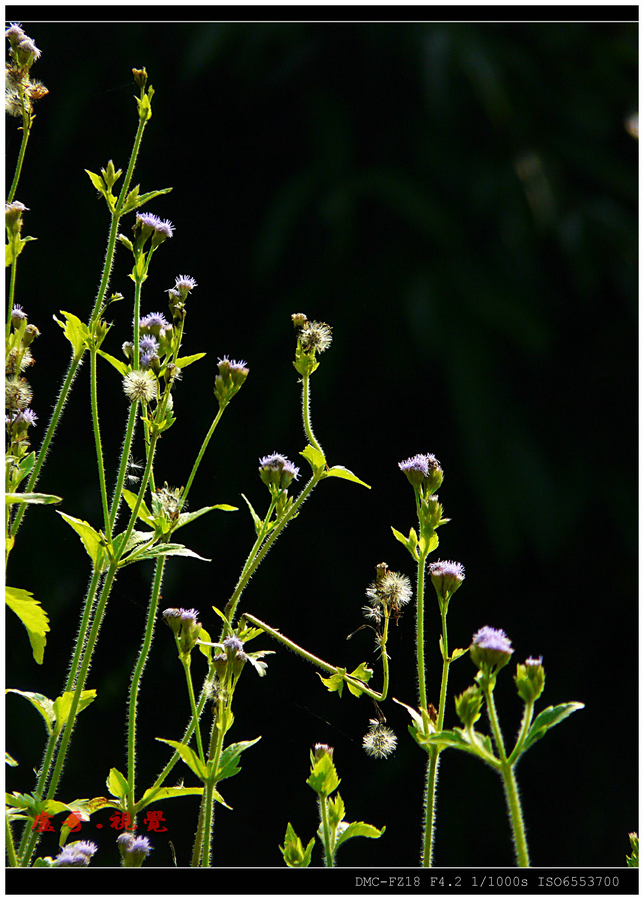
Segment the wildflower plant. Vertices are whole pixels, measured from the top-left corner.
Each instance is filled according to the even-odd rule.
[[[86,172],[107,216],[107,247],[96,298],[86,308],[85,320],[63,309],[54,317],[69,345],[69,364],[47,427],[29,376],[37,355],[38,325],[30,321],[28,299],[20,297],[19,267],[33,238],[24,234],[28,208],[16,198],[36,102],[48,92],[30,73],[41,52],[17,22],[8,28],[7,110],[21,121],[22,141],[6,205],[8,304],[5,338],[6,384],[6,569],[23,520],[32,506],[52,505],[85,548],[90,573],[65,682],[56,698],[15,687],[9,689],[34,707],[45,724],[45,745],[34,783],[6,796],[6,848],[9,867],[88,867],[100,848],[92,842],[68,838],[102,809],[124,828],[112,848],[113,865],[141,868],[154,852],[154,843],[136,834],[137,822],[155,806],[183,796],[195,803],[191,867],[210,867],[216,861],[215,806],[229,807],[221,783],[240,773],[241,756],[260,742],[261,734],[231,740],[237,691],[252,689],[252,679],[266,676],[268,651],[257,639],[269,637],[315,666],[326,691],[370,700],[370,714],[361,746],[369,757],[385,762],[396,750],[399,741],[380,706],[390,699],[390,633],[415,606],[416,702],[405,706],[413,720],[408,730],[427,757],[421,864],[432,866],[440,753],[451,747],[475,755],[498,772],[504,785],[518,865],[530,865],[515,772],[519,759],[545,732],[583,705],[571,702],[533,713],[546,681],[541,658],[529,658],[516,669],[515,684],[525,709],[515,747],[507,753],[493,701],[497,675],[509,663],[514,649],[503,631],[485,626],[474,635],[469,651],[477,670],[473,685],[455,699],[456,714],[463,727],[446,727],[449,670],[468,649],[449,650],[447,616],[451,600],[466,578],[460,562],[427,559],[438,548],[438,529],[449,521],[437,496],[445,474],[434,454],[417,454],[398,464],[414,492],[417,523],[406,535],[392,529],[415,563],[417,581],[381,562],[351,614],[366,619],[350,636],[366,628],[373,633],[380,691],[371,683],[375,669],[366,662],[326,661],[239,605],[249,582],[288,524],[300,516],[304,503],[321,482],[334,477],[370,488],[342,464],[330,465],[312,426],[311,381],[333,339],[332,327],[298,312],[291,317],[295,332],[293,365],[299,382],[305,445],[293,462],[285,453],[258,448],[256,477],[266,490],[261,510],[242,494],[255,532],[237,581],[225,603],[160,607],[164,577],[175,556],[210,563],[178,539],[177,532],[209,513],[238,511],[231,503],[218,502],[191,509],[193,483],[224,412],[248,380],[251,366],[222,354],[212,372],[211,419],[184,485],[162,479],[156,451],[182,413],[174,391],[187,369],[207,355],[186,339],[185,325],[200,287],[191,275],[168,276],[167,298],[147,295],[151,265],[164,269],[164,243],[181,240],[181,227],[162,217],[162,201],[171,188],[143,191],[132,181],[155,94],[144,68],[132,70],[136,88],[136,129],[129,161],[119,170],[110,159],[100,173]],[[90,682],[90,670],[116,580],[125,566],[153,562],[145,624],[123,708],[126,738],[125,757],[101,774],[92,799],[61,795],[60,782],[79,715],[98,697]],[[63,497],[35,490],[81,364],[89,360],[89,404],[100,515],[91,523],[74,515]],[[155,638],[174,651],[185,684],[183,733],[154,737],[168,748],[167,762],[152,783],[143,782],[137,763],[139,692]],[[317,796],[323,865],[334,868],[339,847],[351,837],[380,838],[386,829],[347,820],[331,746],[315,744],[307,783]],[[6,604],[24,623],[35,662],[44,665],[50,622],[40,601],[23,588],[6,586]],[[111,368],[117,372],[126,411],[118,459],[107,460],[100,426],[106,374]],[[441,668],[440,685],[429,680],[426,659],[425,587],[428,575],[436,594],[440,625],[437,631]],[[288,867],[308,867],[313,860],[314,838],[304,847],[289,821],[281,852]],[[119,335],[107,316],[115,303],[131,306],[131,329]],[[130,260],[129,282],[109,293],[116,251]],[[37,855],[42,831],[57,831],[60,851],[55,857]],[[474,730],[486,705],[492,736]],[[39,450],[32,449],[35,434],[40,436]],[[158,212],[141,209],[154,201]],[[117,472],[110,488],[107,472]]]

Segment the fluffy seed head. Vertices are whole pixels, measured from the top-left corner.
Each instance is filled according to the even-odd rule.
[[[377,758],[386,758],[395,750],[397,743],[397,738],[394,732],[389,728],[376,720],[372,720],[369,730],[363,739],[363,747],[369,756]]]
[[[131,402],[138,402],[148,403],[157,397],[158,386],[156,378],[150,370],[136,370],[127,374],[123,380],[123,390]]]
[[[306,321],[302,327],[299,335],[302,347],[305,352],[311,352],[320,353],[325,351],[332,344],[332,328],[325,323]]]

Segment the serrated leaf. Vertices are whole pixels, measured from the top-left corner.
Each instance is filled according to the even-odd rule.
[[[154,529],[156,525],[155,521],[144,500],[142,500],[139,506],[138,517],[152,528]],[[122,489],[122,497],[132,511],[135,507],[138,495],[126,489]]]
[[[252,505],[246,496],[242,494],[243,499],[244,499],[250,511],[253,520],[256,533],[259,534],[263,524],[263,522],[256,513]]]
[[[336,829],[343,819],[345,812],[345,805],[339,792],[337,792],[334,798],[328,802],[327,809],[328,809],[329,823],[332,829]]]
[[[42,608],[39,601],[33,598],[32,594],[26,590],[6,587],[5,592],[6,603],[21,620],[27,631],[31,645],[34,658],[38,664],[42,664],[46,642],[46,633],[50,630],[48,616]]]
[[[5,493],[5,501],[6,505],[20,504],[24,503],[29,504],[56,504],[62,502],[62,497],[55,495],[40,493],[25,493],[15,492],[15,493]]]
[[[121,558],[127,553],[132,553],[133,549],[151,541],[155,538],[155,533],[151,531],[137,531],[133,530],[129,536],[125,547],[121,549],[122,545],[127,533],[127,531],[121,533],[113,538],[113,551],[115,556],[120,556],[119,565],[126,565],[129,559]]]
[[[98,349],[98,354],[109,362],[119,373],[123,378],[129,373],[129,368],[128,364],[117,359],[102,350]]]
[[[106,783],[109,793],[113,796],[119,799],[126,798],[129,792],[129,786],[128,781],[124,775],[118,770],[115,768],[111,768]]]
[[[60,734],[66,723],[70,712],[74,695],[73,691],[66,691],[54,701],[53,707],[56,720],[54,730],[56,734]],[[96,699],[97,691],[94,689],[82,691],[80,697],[76,712],[77,716]]]
[[[199,757],[191,747],[184,743],[166,739],[156,738],[156,740],[163,742],[174,748],[179,754],[182,759],[200,780],[205,782],[208,778],[208,769],[207,764],[201,761]]]
[[[549,707],[538,714],[531,726],[522,749],[523,750],[527,749],[544,736],[547,731],[576,711],[584,708],[584,704],[576,702],[572,702],[559,705],[555,707]]]
[[[72,345],[74,357],[74,361],[77,362],[81,359],[87,347],[87,342],[90,336],[89,328],[75,315],[61,310],[61,315],[65,316],[67,322],[63,323],[55,316],[52,317],[63,329],[65,336]]]
[[[176,366],[183,369],[195,362],[205,357],[206,353],[204,352],[178,358],[176,361]]]
[[[326,472],[324,477],[337,477],[357,483],[362,485],[371,490],[371,486],[360,479],[352,472],[343,466],[338,465],[331,468]]]
[[[300,452],[300,455],[309,462],[315,474],[317,474],[325,468],[326,464],[326,459],[324,455],[321,451],[309,444],[308,444],[304,450]]]
[[[56,512],[61,516],[79,536],[96,569],[100,572],[107,568],[107,555],[105,551],[103,537],[86,522],[59,511]]]
[[[223,750],[220,757],[219,767],[215,776],[215,783],[233,776],[240,771],[237,761],[241,753],[258,742],[261,738],[261,736],[255,739],[239,742],[230,745]]]
[[[337,788],[341,782],[331,758],[328,754],[325,754],[318,759],[314,761],[310,775],[306,782],[315,792],[328,798]]]
[[[52,734],[55,723],[54,703],[44,695],[37,693],[21,691],[17,689],[6,689],[5,693],[15,693],[24,697],[33,705],[44,719],[48,734]]]
[[[336,840],[336,848],[349,839],[360,836],[375,839],[380,838],[386,829],[385,825],[381,830],[367,823],[361,822],[353,822],[348,824],[346,828],[339,834]]]
[[[326,688],[331,692],[337,691],[341,698],[345,682],[343,677],[343,673],[346,673],[346,670],[342,670],[338,667],[338,672],[326,677],[322,676],[319,672],[317,673]]]
[[[310,865],[312,852],[315,842],[315,838],[311,839],[305,851],[301,840],[295,832],[290,822],[287,826],[284,842],[284,846],[279,848],[288,867],[307,867]]]

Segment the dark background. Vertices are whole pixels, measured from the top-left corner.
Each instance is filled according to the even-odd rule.
[[[14,6],[10,11],[43,52],[33,72],[51,91],[40,103],[17,196],[27,207],[25,232],[38,238],[21,257],[16,298],[40,330],[31,377],[40,440],[66,366],[69,346],[51,316],[63,308],[87,320],[98,285],[109,220],[83,169],[98,172],[110,159],[125,170],[136,125],[132,66],[146,66],[156,93],[133,184],[174,190],[146,208],[175,224],[175,235],[157,253],[143,292],[143,312],[165,309],[165,293],[179,273],[194,276],[184,350],[209,354],[187,371],[175,394],[176,424],[159,445],[156,482],[182,486],[217,407],[212,390],[218,355],[247,359],[251,375],[225,415],[191,493],[191,509],[222,501],[240,506],[238,514],[213,513],[182,531],[181,539],[213,563],[173,559],[168,565],[161,606],[196,607],[213,636],[219,629],[212,605],[224,607],[255,535],[241,492],[261,511],[269,498],[257,475],[258,457],[277,450],[295,460],[304,446],[290,313],[300,311],[334,326],[334,342],[312,379],[313,422],[330,464],[345,464],[373,489],[333,479],[321,484],[252,580],[240,604],[325,659],[351,668],[366,659],[382,677],[367,630],[345,640],[360,624],[364,593],[381,560],[414,578],[413,562],[390,532],[415,525],[413,493],[396,463],[418,452],[434,452],[446,471],[440,497],[452,521],[441,529],[438,557],[462,561],[468,578],[450,606],[451,646],[465,646],[485,623],[508,631],[516,661],[543,654],[548,679],[541,706],[576,700],[587,705],[530,751],[517,769],[534,866],[623,866],[637,818],[637,145],[624,123],[637,108],[637,27],[636,23],[43,22]],[[313,742],[333,744],[348,818],[388,826],[380,841],[353,840],[339,852],[339,865],[418,865],[425,757],[407,733],[408,714],[389,700],[382,707],[400,742],[388,761],[368,759],[360,745],[374,710],[369,700],[326,693],[313,668],[266,638],[249,647],[276,650],[261,681],[248,666],[237,689],[232,741],[264,736],[243,758],[242,773],[220,787],[232,810],[216,808],[214,865],[277,866],[288,820],[306,843],[318,827],[314,793],[305,785]],[[7,685],[56,697],[61,692],[90,567],[82,545],[52,508],[30,509],[10,561],[9,583],[33,591],[52,619],[43,667],[34,664],[22,625],[8,614]],[[145,621],[151,567],[125,570],[114,588],[88,682],[99,697],[80,717],[59,794],[60,800],[103,795],[110,767],[125,770],[125,700]],[[477,760],[448,751],[442,756],[435,862],[445,866],[512,866],[513,854],[500,780]],[[170,632],[161,622],[143,681],[139,708],[138,785],[147,788],[168,758],[157,737],[180,739],[189,713],[185,685]],[[87,364],[80,373],[39,487],[64,496],[62,510],[100,527],[101,515],[90,423]],[[8,697],[7,747],[21,765],[8,771],[7,789],[31,790],[45,735],[38,714],[18,696]],[[172,865],[168,838],[187,865],[198,804],[190,798],[162,803],[168,832],[154,836],[149,866]],[[109,482],[113,483],[127,410],[118,374],[105,363],[99,390]],[[390,637],[391,696],[415,706],[414,615],[410,609]],[[110,310],[115,325],[103,348],[118,357],[131,322],[131,258],[119,248],[110,286],[128,298]],[[500,677],[496,694],[507,742],[518,730],[521,708],[512,679],[513,662]],[[431,585],[426,606],[429,698],[437,705],[439,692],[438,615]],[[118,864],[107,811],[79,835],[99,842],[96,864]],[[471,684],[475,670],[467,656],[451,668],[450,698]],[[7,120],[9,178],[19,146],[17,120]],[[197,780],[181,763],[169,782]],[[193,668],[197,682],[206,669],[196,653]],[[446,724],[458,724],[450,700]]]

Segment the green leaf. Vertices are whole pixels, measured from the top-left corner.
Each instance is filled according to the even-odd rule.
[[[151,788],[146,791],[140,801],[137,803],[135,808],[137,813],[152,803],[162,800],[191,795],[203,795],[204,787],[164,787],[155,790]]]
[[[173,531],[175,531],[207,513],[214,510],[229,511],[238,511],[238,508],[227,504],[219,504],[216,505],[205,507],[193,512],[180,514],[178,521]]]
[[[62,497],[55,495],[40,493],[21,493],[5,493],[5,501],[6,505],[20,504],[24,503],[29,504],[56,504],[62,502]]]
[[[350,471],[343,466],[338,465],[331,468],[326,472],[324,477],[339,477],[362,485],[371,490],[371,486],[367,484]]]
[[[450,658],[450,662],[453,662],[461,657],[468,652],[469,648],[463,648],[465,649],[458,648],[460,649],[454,649],[452,653]]]
[[[151,531],[139,531],[133,530],[129,536],[125,547],[121,550],[127,531],[121,533],[113,538],[113,551],[115,556],[120,555],[119,565],[126,565],[128,561],[122,558],[127,553],[131,554],[134,548],[139,547],[143,544],[148,543],[155,538],[155,532]]]
[[[117,359],[103,351],[99,349],[98,354],[109,362],[119,373],[123,378],[128,374],[129,368],[128,364]]]
[[[360,836],[375,839],[380,838],[386,829],[385,825],[381,830],[369,824],[362,822],[353,822],[348,824],[346,828],[338,835],[336,842],[336,849],[343,843],[351,838]]]
[[[93,185],[97,191],[105,197],[107,197],[106,188],[103,180],[101,176],[86,169],[85,170]]]
[[[345,805],[339,792],[337,792],[334,798],[328,802],[327,806],[329,819],[330,828],[336,829],[343,819],[345,814]]]
[[[54,710],[54,702],[42,694],[30,692],[26,692],[15,689],[6,689],[5,693],[15,693],[24,697],[35,707],[43,718],[49,735],[53,732],[56,717]]]
[[[5,752],[5,760],[6,764],[12,767],[16,767],[20,764],[6,751]]]
[[[313,763],[311,773],[306,782],[315,792],[325,797],[330,796],[337,788],[341,781],[330,756],[326,753]]]
[[[350,673],[351,676],[366,684],[369,681],[373,674],[373,670],[369,668],[365,662],[362,662],[354,671]],[[360,687],[347,681],[347,686],[349,690],[354,696],[358,697],[362,695],[363,691]]]
[[[136,551],[128,557],[120,562],[118,566],[123,566],[146,559],[153,559],[164,556],[177,556],[190,557],[204,561],[210,562],[211,560],[200,556],[183,545],[174,543],[159,544],[137,553]]]
[[[197,776],[201,780],[205,782],[208,779],[209,773],[207,764],[201,761],[199,757],[191,747],[184,743],[166,739],[156,738],[156,740],[163,742],[171,746],[177,751],[182,759]]]
[[[59,697],[54,702],[53,706],[56,719],[55,726],[55,734],[60,734],[66,723],[70,712],[74,695],[73,691],[66,691]],[[81,693],[76,713],[77,716],[88,706],[95,700],[97,693],[95,689],[82,691]]]
[[[439,541],[437,533],[434,530],[429,538],[422,534],[419,543],[419,550],[421,555],[425,556],[432,552],[437,548]]]
[[[313,471],[316,475],[322,471],[326,465],[326,459],[324,455],[321,451],[309,444],[308,444],[304,450],[300,452],[300,455],[306,459],[312,467]]]
[[[120,771],[115,768],[111,768],[106,783],[109,793],[119,799],[127,798],[129,791],[129,784],[127,779]]]
[[[144,501],[142,499],[138,512],[138,517],[152,528],[154,529],[156,525],[155,521],[150,511]],[[125,501],[131,510],[133,510],[135,506],[138,495],[126,489],[123,489],[122,496]]]
[[[337,691],[341,698],[345,682],[343,675],[346,674],[346,669],[338,668],[338,672],[333,674],[326,678],[319,673],[317,673],[323,683],[330,692]]]
[[[72,314],[61,310],[61,315],[65,316],[67,321],[64,325],[60,320],[53,316],[54,319],[63,329],[65,335],[73,347],[74,361],[78,362],[87,348],[90,335],[89,329],[78,317]]]
[[[183,369],[202,358],[206,356],[206,353],[197,353],[189,356],[181,357],[176,360],[176,366]]]
[[[279,848],[288,867],[307,867],[310,865],[312,852],[315,842],[315,838],[311,839],[305,851],[301,839],[296,835],[290,821],[287,826],[284,842],[284,846]]]
[[[33,598],[32,594],[26,590],[6,587],[5,592],[6,603],[21,620],[27,631],[31,645],[34,658],[38,664],[42,664],[44,656],[44,650],[46,643],[46,634],[49,630],[49,620],[39,601]]]
[[[105,547],[104,540],[101,535],[86,522],[66,514],[60,511],[56,511],[68,523],[79,536],[96,569],[100,572],[107,568],[107,555],[105,551]]]
[[[215,606],[212,606],[213,611],[223,620],[226,626],[227,635],[233,634],[233,630],[231,624],[225,614]]]
[[[155,199],[156,197],[164,195],[170,192],[173,188],[168,188],[160,190],[148,192],[130,200],[130,196],[128,196],[128,200],[121,213],[121,216],[138,208],[150,200]],[[137,103],[139,102],[137,97]]]
[[[522,749],[523,751],[527,749],[544,736],[547,731],[576,711],[584,708],[584,704],[576,702],[572,702],[559,705],[555,707],[549,707],[541,712],[535,719],[531,726]]]
[[[223,750],[220,757],[219,767],[215,776],[215,781],[217,782],[236,775],[240,770],[237,761],[242,752],[254,745],[261,739],[261,736],[253,740],[244,741],[232,744]]]
[[[263,520],[259,518],[254,509],[252,505],[246,496],[243,494],[241,495],[247,504],[254,522],[255,530],[258,535],[263,525]]]
[[[395,538],[407,548],[409,552],[416,561],[419,561],[418,548],[417,550],[418,541],[416,533],[413,528],[410,529],[410,533],[408,538],[391,526],[391,528]]]

